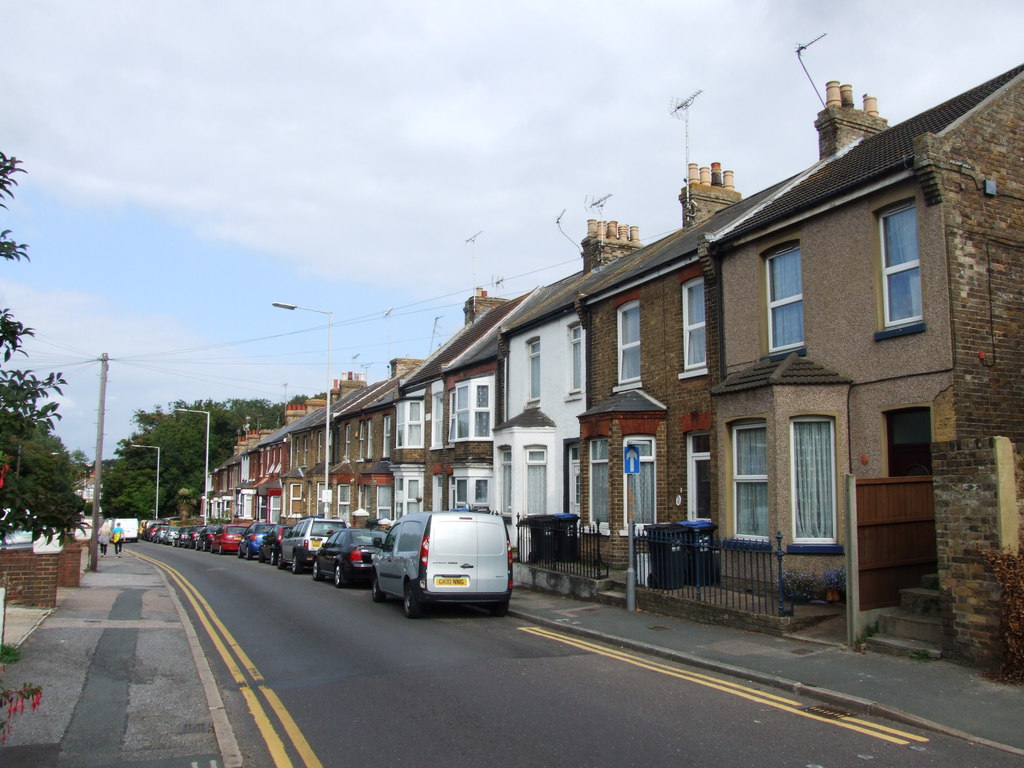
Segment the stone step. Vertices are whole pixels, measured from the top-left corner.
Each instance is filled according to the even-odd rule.
[[[906,638],[883,634],[879,634],[866,639],[865,644],[866,648],[871,651],[890,655],[937,659],[941,658],[941,647],[936,644]]]
[[[940,589],[938,574],[929,574],[922,577],[920,586],[925,589],[936,590]]]
[[[941,647],[942,629],[941,620],[936,616],[913,614],[897,609],[891,612],[884,613],[879,616],[879,626],[880,634],[916,640],[936,646]]]
[[[900,590],[900,608],[909,613],[925,616],[940,616],[940,593],[936,590],[918,587],[919,588],[907,588]]]
[[[594,598],[596,602],[607,605],[624,608],[626,604],[626,595],[624,591],[600,591],[596,593]]]

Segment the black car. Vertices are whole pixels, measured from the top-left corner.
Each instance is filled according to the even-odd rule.
[[[264,563],[268,562],[273,565],[277,565],[280,561],[281,549],[281,540],[288,527],[281,524],[275,523],[272,529],[265,531],[259,547],[257,558],[259,563]]]
[[[196,550],[202,549],[205,531],[208,526],[204,525],[196,525],[192,533],[192,548]]]
[[[220,530],[224,526],[218,525],[208,525],[203,532],[201,536],[201,541],[197,543],[197,549],[204,551],[213,552],[213,541],[214,537]]]
[[[321,580],[326,577],[331,578],[335,586],[340,588],[356,581],[369,582],[372,576],[372,557],[375,552],[379,552],[379,546],[384,537],[384,532],[353,528],[344,528],[333,533],[317,551],[313,559],[312,572],[314,580]]]

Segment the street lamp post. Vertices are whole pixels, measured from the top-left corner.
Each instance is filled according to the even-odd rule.
[[[207,518],[209,499],[209,447],[210,425],[210,412],[208,411],[180,408],[175,408],[175,412],[184,412],[205,414],[206,418],[205,464],[204,465],[204,488],[202,514],[203,525],[207,523]]]
[[[159,517],[159,498],[160,476],[160,456],[161,448],[158,446],[154,446],[139,444],[130,444],[131,447],[154,449],[157,451],[156,457],[156,475],[154,513],[153,518],[155,519]]]
[[[327,315],[327,378],[325,422],[324,483],[324,505],[323,516],[330,517],[330,507],[332,499],[332,492],[329,479],[329,471],[331,452],[331,433],[332,363],[331,359],[332,345],[333,312],[305,307],[283,302],[273,302],[272,306],[283,309],[290,310],[298,309]],[[318,500],[317,509],[318,515],[320,512],[320,500]]]

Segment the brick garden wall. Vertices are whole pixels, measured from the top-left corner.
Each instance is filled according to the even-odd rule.
[[[999,537],[997,467],[993,438],[971,438],[932,445],[938,565],[943,617],[943,656],[976,666],[995,667],[1000,663],[1004,651],[1000,628],[1000,587],[985,557],[986,552],[997,552],[1003,547]],[[1017,497],[1017,514],[1020,515],[1022,464],[1021,456],[1014,454]]]
[[[0,580],[7,589],[7,599],[9,603],[47,608],[55,607],[57,593],[60,553],[37,554],[29,549],[0,552]]]

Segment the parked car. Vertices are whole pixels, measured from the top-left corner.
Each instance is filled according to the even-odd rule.
[[[179,535],[175,543],[176,546],[180,548],[189,548],[193,546],[193,536],[196,526],[186,526],[179,529]]]
[[[243,533],[241,541],[238,548],[238,557],[250,560],[257,556],[265,533],[276,528],[276,524],[267,522],[255,522],[248,526]]]
[[[246,526],[242,525],[233,525],[229,524],[220,526],[214,535],[211,544],[211,551],[216,553],[222,555],[226,552],[237,552],[241,542],[242,534],[246,531]]]
[[[218,525],[208,525],[205,529],[202,535],[202,542],[198,548],[204,551],[213,552],[213,547],[212,546],[214,537],[222,526]]]
[[[332,533],[347,526],[344,520],[313,517],[305,517],[289,528],[287,535],[282,537],[280,544],[280,555],[277,568],[283,569],[290,565],[293,574],[301,574],[312,561],[313,554]]]
[[[371,595],[374,602],[384,602],[389,595],[402,599],[405,615],[410,618],[421,616],[424,606],[434,603],[453,602],[485,605],[493,616],[507,615],[512,588],[512,553],[505,524],[501,516],[476,512],[431,512],[406,515],[391,528],[379,552],[373,555]]]
[[[200,550],[203,544],[205,531],[208,526],[204,525],[196,525],[192,534],[192,547],[196,550]]]
[[[164,544],[167,537],[169,528],[168,526],[159,526],[153,533],[150,542]]]
[[[177,540],[181,532],[180,528],[173,526],[168,526],[166,534],[163,539],[162,543],[172,546],[177,546]]]
[[[265,532],[259,548],[257,558],[260,563],[268,562],[272,565],[277,565],[280,557],[280,543],[284,535],[287,531],[287,526],[275,523],[273,529]]]
[[[346,528],[335,532],[317,549],[313,558],[312,573],[313,579],[319,581],[326,577],[331,578],[336,587],[346,586],[356,581],[370,582],[372,574],[372,556],[383,542],[386,534],[382,531],[373,531],[366,529]]]

